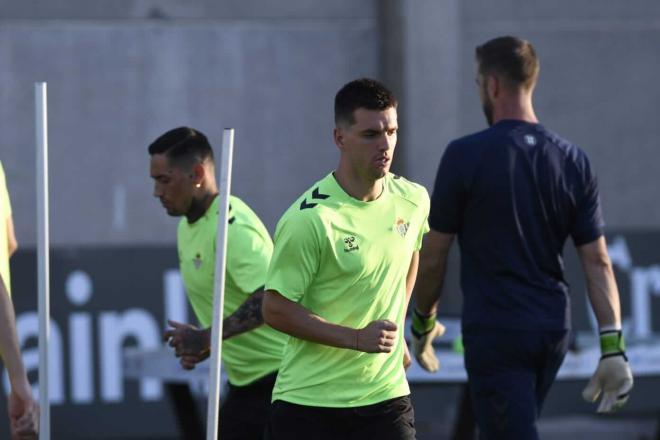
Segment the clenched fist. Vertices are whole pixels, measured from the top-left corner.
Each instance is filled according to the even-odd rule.
[[[355,350],[371,353],[388,353],[392,351],[396,341],[397,335],[397,326],[394,322],[387,320],[377,320],[370,323],[365,327],[356,331],[356,335]]]

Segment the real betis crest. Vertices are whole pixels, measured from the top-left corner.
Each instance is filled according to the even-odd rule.
[[[350,252],[359,250],[359,245],[357,244],[355,236],[350,235],[344,238],[343,243],[344,241],[344,251],[346,252]]]
[[[193,263],[196,269],[198,269],[201,267],[202,261],[201,256],[198,252],[193,260]]]
[[[406,235],[409,228],[410,224],[409,222],[405,222],[405,220],[401,218],[397,218],[396,224],[395,225],[395,229],[397,233],[403,237]]]

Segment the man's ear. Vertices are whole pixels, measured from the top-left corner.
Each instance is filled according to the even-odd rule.
[[[191,178],[193,182],[196,187],[200,187],[204,180],[206,174],[206,170],[203,165],[204,164],[199,163],[195,163],[192,167],[192,173]]]
[[[344,146],[344,132],[342,128],[338,126],[337,125],[334,129],[333,134],[334,140],[337,147],[341,150],[343,150]]]
[[[491,100],[497,98],[501,92],[501,87],[502,85],[498,77],[494,75],[488,75],[486,78],[486,89],[489,96]]]

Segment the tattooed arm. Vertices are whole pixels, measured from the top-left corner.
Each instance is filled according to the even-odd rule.
[[[193,369],[196,364],[208,358],[210,354],[211,336],[211,328],[201,329],[189,324],[184,324],[169,320],[168,323],[172,328],[165,331],[164,338],[175,351],[176,356],[180,358],[181,365],[186,369]],[[223,340],[230,338],[254,329],[263,324],[263,319],[261,311],[261,306],[264,294],[263,286],[249,296],[247,300],[232,314],[223,320]]]
[[[263,285],[247,298],[247,300],[231,315],[224,319],[223,324],[223,340],[227,339],[240,334],[255,329],[264,323],[261,311],[261,307],[264,295]]]

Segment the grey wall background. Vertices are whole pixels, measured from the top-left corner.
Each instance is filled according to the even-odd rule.
[[[541,59],[541,74],[535,101],[537,113],[542,123],[574,142],[588,153],[599,176],[601,193],[607,224],[613,228],[655,228],[660,222],[660,205],[656,203],[658,144],[657,108],[660,103],[660,90],[655,79],[660,71],[660,57],[656,56],[660,42],[660,3],[649,1],[550,2],[503,0],[495,2],[471,0],[461,2],[444,0],[439,2],[429,1],[403,2],[407,42],[404,58],[407,106],[401,108],[406,118],[407,174],[428,185],[432,184],[436,164],[447,141],[454,137],[483,128],[485,123],[478,102],[478,94],[474,82],[473,47],[493,37],[506,34],[518,35],[533,42]]]
[[[75,19],[53,20],[3,20],[0,24],[0,90],[0,122],[2,153],[13,201],[17,234],[23,245],[32,246],[35,240],[34,117],[33,82],[40,80],[48,81],[49,99],[51,198],[51,230],[53,246],[116,245],[174,242],[174,225],[152,197],[146,146],[165,130],[184,124],[202,129],[220,147],[222,127],[236,127],[236,146],[233,191],[256,209],[272,231],[279,216],[302,191],[335,167],[336,157],[332,136],[332,99],[339,86],[356,76],[378,76],[377,19],[358,16],[330,17],[227,19],[199,12],[199,19],[133,19],[89,20]]]
[[[281,213],[307,187],[335,166],[337,157],[332,140],[332,97],[342,83],[365,74],[388,82],[400,97],[401,134],[396,171],[431,188],[439,158],[450,139],[485,127],[474,82],[473,46],[500,34],[516,34],[533,41],[543,64],[535,102],[540,120],[587,151],[599,175],[606,218],[610,226],[620,228],[654,228],[660,221],[660,206],[655,201],[658,130],[656,123],[660,94],[656,78],[660,69],[660,57],[655,55],[660,37],[660,4],[653,1],[554,2],[502,0],[495,3],[484,0],[285,1],[274,4],[264,1],[193,1],[51,2],[2,0],[0,4],[0,155],[5,166],[13,201],[17,234],[22,245],[35,245],[35,219],[33,82],[48,80],[49,92],[51,166],[51,233],[54,246],[174,243],[174,220],[166,217],[152,197],[145,146],[164,130],[186,123],[207,132],[218,148],[223,126],[237,128],[233,192],[253,206],[272,232]]]

